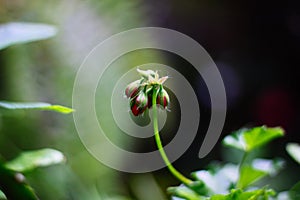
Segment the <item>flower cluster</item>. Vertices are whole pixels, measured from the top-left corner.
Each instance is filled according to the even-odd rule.
[[[162,84],[168,79],[168,75],[160,78],[157,72],[155,72],[151,70],[143,70],[137,69],[138,73],[141,75],[141,79],[135,81],[131,83],[126,87],[125,92],[126,97],[130,99],[130,107],[133,114],[133,115],[137,116],[142,114],[147,108],[151,108],[153,104],[152,99],[153,95],[157,96],[156,97],[156,104],[160,105],[165,109],[166,109],[169,103],[169,96],[165,89],[164,89]]]

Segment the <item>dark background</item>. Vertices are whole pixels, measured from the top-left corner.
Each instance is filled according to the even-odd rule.
[[[185,2],[179,1],[170,1],[166,2],[154,1],[149,6],[160,8],[155,15],[155,20],[151,25],[173,29],[188,35],[200,43],[208,52],[216,63],[222,75],[226,88],[228,104],[227,117],[223,132],[223,137],[227,134],[242,127],[250,127],[262,125],[283,127],[286,131],[286,135],[283,140],[273,142],[271,146],[267,147],[270,153],[268,155],[279,155],[286,158],[285,147],[286,142],[300,142],[299,131],[299,85],[298,81],[300,73],[299,67],[300,39],[300,12],[299,2],[295,1],[264,2],[258,1],[189,1]],[[180,169],[185,168],[187,172],[200,168],[212,159],[222,160],[222,149],[218,146],[203,160],[197,159],[195,152],[198,152],[205,133],[205,128],[200,128],[197,138],[189,150],[184,156],[175,163]],[[207,97],[201,97],[200,91],[204,87],[202,82],[190,75],[194,87],[199,89],[197,93],[200,101],[201,119],[200,127],[207,125],[207,120],[210,116],[207,107]],[[170,56],[175,66],[185,66],[185,74],[195,74],[188,68],[188,64],[177,58]]]

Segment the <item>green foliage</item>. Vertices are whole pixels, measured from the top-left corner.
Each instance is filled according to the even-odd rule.
[[[52,149],[41,149],[39,150],[23,152],[18,157],[11,161],[5,163],[1,162],[0,165],[0,199],[6,199],[6,197],[10,199],[18,199],[31,200],[38,199],[33,190],[25,181],[25,176],[19,172],[25,172],[33,170],[38,167],[44,167],[63,162],[65,158],[62,153],[56,150]],[[73,109],[66,107],[58,105],[50,105],[52,104],[38,102],[34,103],[24,103],[14,102],[0,101],[0,114],[1,110],[44,110],[53,111],[61,113],[66,114],[73,112]]]
[[[7,168],[15,171],[24,173],[25,172],[30,171],[38,167],[44,167],[60,163],[65,161],[65,159],[64,155],[60,152],[56,150],[47,148],[48,149],[41,149],[33,151],[25,151],[21,153],[18,157],[6,163],[5,166]]]
[[[274,139],[284,135],[284,130],[278,127],[271,128],[263,126],[250,129],[241,129],[224,138],[223,143],[225,146],[242,150],[244,154],[243,158],[238,165],[229,163],[225,164],[214,163],[210,165],[210,169],[198,171],[191,173],[195,180],[192,184],[169,188],[168,191],[172,196],[174,200],[180,200],[184,199],[189,200],[270,200],[280,200],[284,199],[289,200],[295,200],[300,198],[300,182],[295,185],[292,189],[278,194],[272,189],[267,186],[261,187],[257,184],[260,179],[276,175],[284,166],[285,163],[281,158],[271,159],[256,158],[252,160],[246,159],[246,158],[251,151],[260,147],[270,142]],[[289,144],[286,149],[295,160],[299,159],[299,144]]]
[[[0,50],[12,45],[16,44],[27,43],[29,42],[41,40],[49,38],[55,35],[57,31],[55,27],[50,25],[36,23],[14,22],[10,23],[2,24],[0,26]]]
[[[237,185],[238,188],[244,188],[248,186],[252,183],[258,180],[266,175],[267,175],[267,173],[261,170],[256,169],[251,166],[246,165],[242,167],[240,171],[240,177],[238,182]]]
[[[270,196],[274,196],[275,194],[276,193],[272,190],[263,188],[264,189],[260,189],[249,191],[244,191],[240,189],[235,190],[231,190],[229,194],[223,195],[214,195],[210,198],[208,199],[213,200],[268,200]]]
[[[5,193],[8,198],[15,199],[38,199],[34,193],[32,188],[24,182],[14,181],[16,175],[25,177],[23,175],[16,172],[23,172],[30,171],[38,167],[43,167],[48,166],[59,163],[65,160],[65,159],[62,153],[56,150],[52,149],[41,149],[39,150],[22,152],[20,156],[9,162],[2,164],[1,169],[2,169],[1,174],[2,179],[0,182],[1,188]],[[54,111],[62,113],[67,114],[73,111],[72,109],[62,106],[57,105],[53,105],[46,103],[18,103],[14,102],[0,101],[0,108],[10,110],[15,110],[22,109],[27,110],[29,109]],[[18,196],[15,195],[22,195],[22,198]],[[5,196],[0,198],[4,198]]]
[[[0,108],[4,109],[15,110],[26,110],[30,109],[34,110],[53,111],[65,114],[68,114],[74,111],[73,109],[66,107],[58,105],[52,105],[48,103],[38,102],[26,102],[19,103],[21,102],[16,102],[0,101]]]
[[[233,164],[227,164],[223,166],[217,166],[217,164],[214,164],[214,169],[206,170],[202,170],[195,172],[192,173],[192,176],[198,181],[202,182],[203,184],[203,188],[206,188],[205,193],[202,192],[199,194],[204,195],[210,195],[215,194],[226,193],[229,188],[231,187],[232,183],[236,182],[238,177],[238,166],[237,166]],[[199,193],[197,189],[196,191]]]
[[[286,146],[286,150],[291,157],[299,164],[300,164],[300,145],[296,143],[288,143]],[[286,195],[288,200],[296,200],[300,199],[300,181],[296,183],[289,191],[285,192]]]
[[[286,149],[289,154],[294,160],[300,164],[300,145],[296,143],[289,143],[288,145],[287,143]]]
[[[290,199],[293,200],[300,199],[300,181],[294,185],[289,191],[288,194]]]
[[[0,190],[0,200],[7,199],[4,193]]]
[[[5,163],[0,159],[0,199],[7,199],[34,200],[38,199],[33,190],[28,184],[23,174],[21,173],[33,170],[38,167],[44,167],[59,163],[65,160],[65,159],[62,153],[53,149],[41,149],[39,150],[23,152],[18,157],[11,161]],[[25,23],[15,22],[0,25],[0,50],[12,45],[41,40],[54,36],[57,32],[55,27],[49,25],[33,23]],[[53,111],[65,114],[73,112],[73,109],[58,105],[52,105],[47,103],[37,102],[29,102],[25,103],[15,102],[0,101],[0,115],[3,111],[22,110],[44,110]]]
[[[5,197],[12,199],[20,199],[29,200],[38,199],[33,190],[30,186],[26,183],[24,175],[19,172],[25,172],[33,170],[38,167],[44,167],[63,162],[65,159],[62,153],[56,150],[52,149],[41,149],[39,150],[23,152],[22,151],[21,155],[11,161],[5,163],[1,162],[0,167],[0,199],[6,199]]]
[[[65,159],[64,155],[60,152],[56,150],[47,148],[46,149],[42,149],[31,151],[24,151],[16,158],[12,160],[5,163],[2,161],[0,161],[0,199],[6,199],[6,197],[9,199],[35,200],[39,198],[35,194],[33,189],[28,184],[23,174],[22,173],[26,172],[31,171],[39,167],[44,167],[60,163],[64,161]]]
[[[16,158],[11,161],[5,163],[1,162],[0,165],[0,178],[1,176],[0,185],[0,199],[11,199],[34,200],[39,198],[35,194],[33,189],[27,184],[24,175],[19,172],[26,172],[34,169],[38,167],[42,167],[49,166],[55,164],[60,163],[64,161],[64,157],[62,153],[56,150],[52,149],[42,149],[40,150],[23,152],[20,156]]]
[[[285,134],[283,129],[279,127],[272,128],[268,128],[265,126],[261,126],[263,127],[257,127],[250,129],[241,129],[235,132],[230,135],[225,137],[223,141],[224,145],[235,148],[239,149],[245,152],[249,152],[256,148],[257,148],[267,143],[276,138],[281,137]]]
[[[184,199],[191,200],[205,200],[206,198],[202,196],[201,196],[195,192],[191,189],[185,186],[181,186],[177,187],[169,187],[167,191],[174,196],[177,197]]]
[[[14,170],[7,169],[1,162],[0,167],[0,178],[1,176],[0,183],[0,188],[5,194],[5,196],[9,199],[32,200],[34,200],[38,199],[33,190],[26,182],[25,177],[20,173],[12,171]]]
[[[12,199],[33,200],[38,199],[33,190],[30,186],[26,183],[24,175],[20,173],[27,172],[33,170],[38,167],[44,167],[60,163],[64,161],[65,159],[64,155],[60,152],[56,150],[47,148],[46,149],[42,149],[31,151],[25,151],[21,153],[18,157],[12,160],[5,163],[1,161],[0,166],[0,199]]]

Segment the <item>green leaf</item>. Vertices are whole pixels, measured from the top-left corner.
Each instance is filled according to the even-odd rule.
[[[25,43],[46,39],[56,35],[57,31],[55,27],[50,25],[43,24],[37,23],[15,22],[12,22],[12,23],[1,24],[0,27],[0,50],[12,45],[17,44]]]
[[[296,143],[289,143],[288,145],[287,143],[286,150],[291,157],[297,162],[300,164],[300,145]]]
[[[192,173],[192,176],[196,179],[202,182],[203,182],[204,185],[206,189],[201,191],[207,191],[207,193],[203,193],[203,195],[220,194],[224,194],[228,193],[229,189],[232,185],[232,184],[237,182],[238,176],[238,167],[235,165],[231,164],[227,164],[222,167],[220,167],[214,171],[210,170],[202,170]],[[202,193],[197,192],[200,194]]]
[[[24,176],[20,173],[16,173],[16,172],[6,168],[1,162],[0,164],[0,188],[8,199],[13,199],[13,200],[17,199],[26,200],[36,200],[38,199],[33,190],[26,182],[26,180]]]
[[[206,198],[202,196],[199,195],[189,188],[188,188],[185,186],[180,186],[176,187],[169,187],[167,190],[171,195],[177,197],[182,198],[188,200],[205,200]]]
[[[43,167],[52,165],[60,163],[66,160],[63,154],[59,151],[52,149],[45,148],[47,149],[43,149],[31,151],[27,151],[23,152],[16,158],[4,164],[7,168],[15,171],[22,172],[30,171],[38,167]]]
[[[7,199],[4,193],[0,190],[0,200],[6,200]]]
[[[252,162],[252,167],[259,170],[266,172],[267,174],[271,176],[275,176],[279,171],[283,169],[285,164],[284,160],[280,159],[281,158],[276,158],[272,160],[267,159],[263,159],[259,158],[258,159],[254,159]]]
[[[247,165],[243,165],[240,172],[240,178],[237,184],[237,187],[242,189],[248,186],[252,183],[260,179],[268,174],[267,172],[258,169],[252,168],[254,167]]]
[[[16,102],[0,101],[0,108],[12,110],[19,110],[17,109],[25,110],[30,109],[37,110],[52,111],[59,112],[64,114],[68,114],[74,111],[73,109],[59,105],[52,105],[48,103],[38,102]]]
[[[270,199],[267,197],[272,196],[276,195],[275,194],[273,190],[267,189],[264,188],[264,189],[253,190],[249,191],[244,191],[240,189],[235,190],[231,190],[230,194],[224,195],[214,195],[208,200],[253,200]]]
[[[129,197],[117,196],[110,196],[106,199],[113,200],[132,200],[128,198]]]
[[[289,192],[289,196],[291,200],[299,200],[300,198],[300,181],[294,185],[290,190]]]
[[[238,188],[245,188],[247,187],[251,184],[268,175],[273,176],[277,174],[284,166],[284,161],[281,159],[267,160],[269,159],[254,159],[251,164],[252,165],[242,165],[240,169],[240,177],[238,182],[237,185]]]
[[[194,181],[192,184],[188,185],[188,188],[192,190],[198,194],[199,195],[203,196],[207,196],[211,194],[212,194],[212,192],[210,188],[205,184],[203,180],[197,180],[199,181]]]
[[[239,149],[245,152],[249,152],[256,148],[257,148],[267,143],[276,138],[281,137],[284,135],[284,131],[282,128],[278,127],[273,128],[269,128],[265,126],[261,126],[263,127],[257,127],[250,129],[241,129],[225,137],[223,141],[223,144],[227,146]]]

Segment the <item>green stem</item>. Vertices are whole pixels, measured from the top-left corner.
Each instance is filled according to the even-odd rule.
[[[179,180],[186,185],[190,185],[193,181],[187,178],[174,168],[170,161],[169,160],[163,148],[163,147],[159,133],[158,128],[157,111],[156,102],[158,89],[156,88],[153,89],[152,99],[153,119],[153,125],[154,129],[155,139],[157,146],[162,158],[170,172]]]
[[[243,156],[239,166],[239,170],[241,170],[241,168],[244,164],[246,160],[248,154],[246,151]]]
[[[237,187],[240,188],[241,186],[241,175],[242,167],[244,166],[246,159],[248,155],[248,154],[249,153],[245,152],[240,163],[238,171],[239,171],[239,179],[237,183]]]

